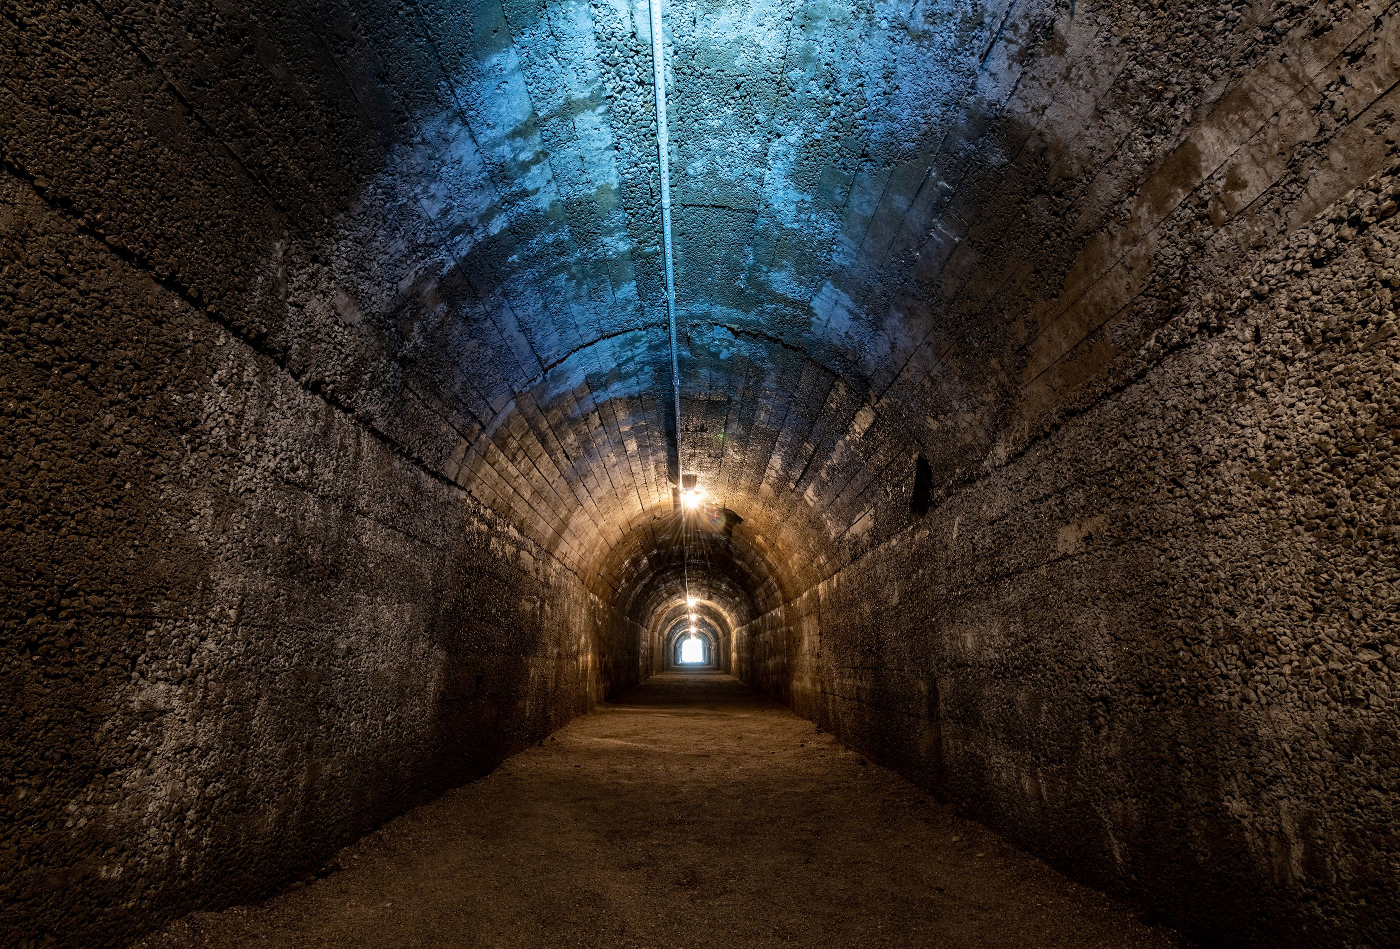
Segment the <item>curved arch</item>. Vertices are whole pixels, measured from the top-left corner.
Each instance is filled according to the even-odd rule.
[[[664,671],[671,663],[670,649],[674,648],[675,640],[692,628],[712,639],[716,667],[727,672],[733,669],[735,615],[723,592],[708,587],[705,592],[687,598],[678,589],[655,608],[645,626],[645,635],[652,646],[650,672]]]
[[[621,328],[575,347],[509,394],[497,412],[462,433],[448,470],[453,479],[518,527],[596,589],[606,589],[613,571],[637,555],[637,547],[669,544],[677,514],[672,420],[656,408],[655,388],[665,353],[644,324]],[[788,430],[821,432],[833,410],[848,419],[813,445],[773,443],[761,468],[737,456],[728,464],[710,465],[687,444],[687,471],[696,473],[714,501],[713,512],[733,515],[729,531],[773,562],[787,565],[780,596],[811,586],[845,558],[830,553],[863,536],[849,531],[861,510],[836,514],[824,498],[832,490],[850,495],[842,506],[859,508],[868,502],[868,491],[849,492],[830,462],[857,449],[869,431],[898,426],[898,414],[874,400],[859,375],[834,371],[846,361],[812,354],[787,335],[712,317],[690,327],[687,358],[709,366],[707,391],[735,391],[747,404],[789,404],[777,422]],[[740,422],[727,424],[722,437],[754,448],[752,427],[759,420],[740,415]],[[821,401],[794,401],[794,388],[823,396]]]
[[[693,624],[688,621],[676,622],[662,638],[664,659],[662,672],[677,668],[704,669],[722,669],[720,646],[721,638],[718,630],[705,620],[698,620]],[[703,658],[697,662],[689,663],[682,658],[682,651],[685,640],[694,638],[703,642]]]

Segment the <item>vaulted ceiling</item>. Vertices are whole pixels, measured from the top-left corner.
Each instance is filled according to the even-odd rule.
[[[18,108],[9,151],[21,168],[35,149],[56,174],[118,192],[67,197],[77,211],[113,207],[132,257],[173,261],[172,286],[434,476],[455,482],[559,558],[602,595],[630,595],[667,567],[679,530],[648,5],[644,3],[522,0],[255,3],[234,8],[193,1],[137,9],[112,1],[69,11],[66,38],[9,32],[14,62],[52,72],[51,101]],[[1296,15],[1280,41],[1267,11],[1113,5],[1078,10],[1073,0],[874,3],[857,0],[674,0],[664,7],[681,397],[679,466],[707,490],[711,506],[687,523],[761,605],[793,596],[907,524],[916,455],[927,458],[933,494],[1006,454],[1024,432],[1126,347],[1095,332],[1146,284],[1135,249],[1269,112],[1216,109],[1219,123],[1193,126],[1272,47],[1314,43],[1311,21]],[[1313,65],[1259,93],[1282,101]],[[1151,317],[1134,318],[1126,342],[1151,332]],[[177,179],[185,199],[164,201],[162,182]]]
[[[976,298],[954,319],[968,265],[953,254],[978,217],[954,203],[965,180],[1014,159],[1009,122],[999,122],[1015,61],[1042,39],[1032,28],[1045,11],[952,3],[680,3],[665,8],[681,402],[681,467],[706,489],[712,507],[687,525],[743,547],[777,598],[795,593],[841,563],[880,519],[901,521],[917,451],[933,454],[943,475],[988,445],[990,413],[1005,384],[1003,328],[976,320]],[[627,579],[677,541],[676,479],[650,33],[645,3],[425,4],[331,16],[315,28],[379,120],[394,119],[383,162],[326,236],[328,267],[316,275],[320,299],[353,298],[341,320],[359,326],[389,319],[407,385],[461,433],[446,472],[603,588],[645,581],[653,569]],[[964,380],[939,361],[958,343],[978,348],[977,375]],[[1016,112],[1049,105],[1049,89],[1038,89]]]

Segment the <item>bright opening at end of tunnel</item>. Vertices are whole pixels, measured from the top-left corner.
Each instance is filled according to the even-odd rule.
[[[703,647],[701,641],[693,636],[683,641],[682,645],[680,661],[686,664],[697,664],[704,662]]]
[[[686,490],[682,494],[682,502],[685,508],[689,510],[697,509],[705,500],[706,494],[703,489],[697,487]]]

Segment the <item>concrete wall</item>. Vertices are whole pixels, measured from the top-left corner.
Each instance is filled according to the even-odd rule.
[[[469,779],[637,677],[639,632],[593,596],[572,572],[436,471],[302,381],[195,303],[158,270],[114,249],[21,176],[0,173],[0,334],[0,470],[3,474],[0,688],[0,944],[114,946],[190,909],[247,901],[318,867],[338,846],[445,787]]]
[[[743,674],[876,759],[894,766],[1012,839],[1212,944],[1378,946],[1400,941],[1400,737],[1400,505],[1400,346],[1394,305],[1400,286],[1400,174],[1375,179],[1210,287],[1185,287],[1174,317],[1153,335],[1117,386],[954,490],[933,510],[797,600],[740,630]]]
[[[872,369],[869,401],[829,398],[815,427],[798,428],[800,474],[782,488],[803,494],[835,537],[822,577],[736,633],[737,667],[750,680],[1029,847],[1206,940],[1262,945],[1388,945],[1396,940],[1397,818],[1395,564],[1395,181],[1396,140],[1397,18],[1391,8],[1082,5],[1077,9],[1013,6],[965,113],[935,152],[872,180],[849,228],[871,259],[842,273],[854,337]],[[921,518],[909,510],[916,455],[932,463],[934,508]],[[859,321],[889,313],[867,336]]]
[[[1369,444],[1388,437],[1389,388],[1337,374],[1390,355],[1384,261],[1355,261],[1390,224],[1346,213],[1336,229],[1316,216],[1394,160],[1400,19],[1389,4],[850,1],[667,4],[685,468],[715,502],[690,534],[746,635],[731,663],[806,713],[964,801],[983,800],[987,818],[1045,854],[1068,847],[1082,874],[1159,901],[1174,920],[1191,885],[1221,893],[1203,926],[1334,940],[1382,926],[1361,918],[1370,855],[1395,844],[1368,821],[1395,806],[1382,736],[1388,461],[1364,474]],[[275,878],[442,781],[625,685],[655,656],[639,623],[675,591],[675,474],[647,25],[641,6],[606,2],[36,3],[0,15],[0,171],[4,174],[7,723],[18,887],[59,940],[194,905],[191,877],[215,905],[264,847]],[[1279,739],[1310,763],[1274,769],[1240,738],[1195,741],[1171,766],[1132,735],[1174,735],[1172,709],[1217,710],[1200,735],[1254,735],[1277,678],[1334,709],[1308,743]],[[1346,464],[1279,449],[1279,469],[1247,470],[1269,447],[1281,368],[1239,389],[1243,364],[1292,353],[1348,395],[1287,389],[1318,418],[1287,423]],[[1175,780],[1201,797],[1175,826],[1132,816]],[[1302,810],[1333,755],[1363,769],[1318,792],[1340,817]],[[252,799],[239,776],[254,746],[279,804]],[[933,509],[917,519],[909,495],[916,456],[929,462]],[[1328,310],[1353,337],[1284,329]],[[1037,685],[1053,727],[1021,711],[1019,682]],[[1301,258],[1271,260],[1271,248],[1313,235]],[[229,682],[218,700],[180,698],[204,681]],[[1172,857],[1177,825],[1208,844]],[[1320,616],[1337,616],[1318,657],[1310,635]],[[260,815],[302,813],[303,838]],[[1253,317],[1290,285],[1296,308]]]
[[[566,556],[579,531],[560,524],[562,477],[541,475],[518,447],[518,428],[538,425],[557,456],[589,457],[565,429],[573,412],[516,406],[515,391],[542,379],[573,406],[586,399],[586,382],[546,376],[534,325],[505,339],[498,327],[509,307],[486,275],[515,229],[491,226],[506,205],[529,222],[546,218],[553,199],[514,201],[535,187],[517,164],[470,150],[471,129],[442,129],[442,69],[421,24],[375,6],[60,3],[0,13],[0,55],[7,67],[0,95],[0,388],[0,572],[0,944],[115,945],[190,909],[250,900],[318,866],[340,845],[438,790],[474,776],[640,675],[642,629],[598,598]],[[464,265],[462,231],[482,235],[479,257]],[[425,139],[456,158],[421,164]]]

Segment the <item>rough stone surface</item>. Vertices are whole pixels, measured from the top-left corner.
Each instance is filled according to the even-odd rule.
[[[1235,278],[1216,285],[1153,335],[1111,396],[1094,399],[951,496],[921,521],[791,603],[738,630],[739,671],[879,760],[910,774],[1013,840],[1214,940],[1263,945],[1388,945],[1400,938],[1400,837],[1400,612],[1400,507],[1400,350],[1392,293],[1400,288],[1400,228],[1394,215],[1400,175],[1387,175],[1356,191]]]
[[[39,201],[28,184],[10,178],[0,195],[7,288],[0,396],[5,429],[4,624],[6,629],[3,764],[5,894],[0,923],[6,945],[116,943],[185,908],[250,898],[318,865],[335,847],[443,788],[487,771],[506,754],[586,710],[608,687],[610,610],[571,573],[460,490],[400,455],[347,415]],[[636,658],[619,666],[635,681]]]
[[[670,398],[647,5],[599,0],[17,2],[0,6],[0,453],[4,491],[4,757],[2,942],[113,943],[195,906],[218,906],[305,871],[334,846],[657,669],[688,594],[730,668],[1033,849],[1202,933],[1266,945],[1396,942],[1395,573],[1395,183],[1400,18],[1386,1],[1216,2],[677,0],[666,8],[682,396],[679,427]],[[709,492],[701,512],[677,513],[674,482],[683,471]],[[910,505],[917,470],[929,496]]]

